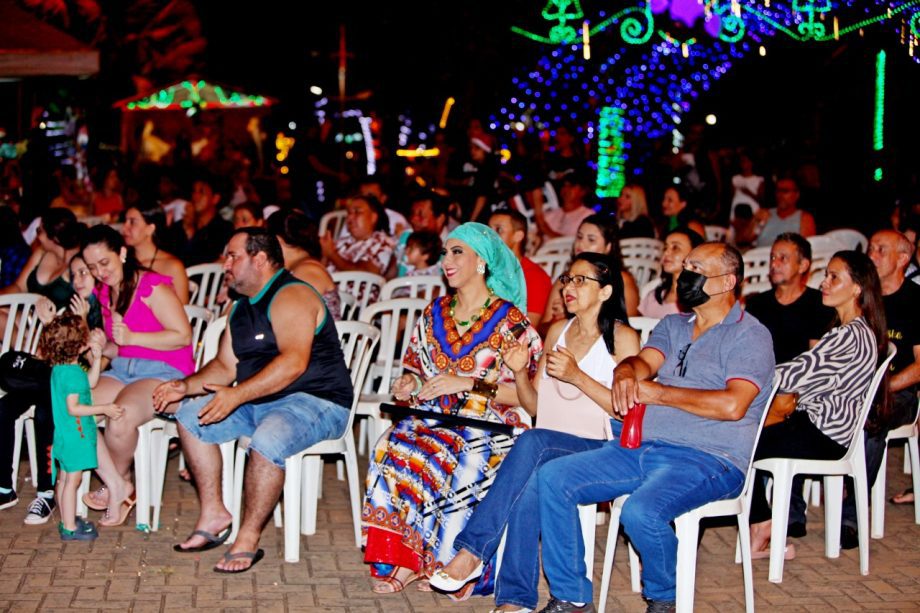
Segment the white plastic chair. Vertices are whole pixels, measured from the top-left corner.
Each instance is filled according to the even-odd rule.
[[[835,230],[825,233],[825,236],[836,241],[842,245],[842,248],[856,250],[866,253],[868,244],[866,236],[854,229],[845,228]]]
[[[571,254],[575,238],[572,236],[561,236],[546,240],[539,248],[536,253],[536,255],[564,254],[569,255]]]
[[[341,321],[345,321],[354,320],[357,313],[355,308],[356,302],[355,296],[349,293],[338,291],[340,306]]]
[[[362,311],[371,301],[379,295],[379,291],[386,284],[386,279],[382,276],[374,273],[359,271],[344,271],[331,274],[339,292],[348,293],[355,297],[355,304],[349,314],[349,320],[358,320]]]
[[[704,225],[705,233],[705,237],[706,241],[715,242],[725,242],[728,231],[728,228],[716,225]]]
[[[635,279],[637,286],[641,287],[650,282],[658,278],[660,271],[660,266],[659,259],[652,259],[641,257],[630,256],[623,258],[623,267],[630,272]]]
[[[373,352],[380,338],[380,331],[373,326],[362,322],[338,322],[336,326],[343,345],[344,360],[349,364],[354,396],[347,423],[343,433],[339,438],[322,441],[286,459],[283,496],[284,557],[286,562],[295,563],[300,560],[300,534],[311,535],[316,532],[316,507],[321,485],[322,455],[333,454],[344,455],[348,478],[356,547],[361,547],[361,500],[357,461],[352,425],[360,393],[367,375]],[[249,440],[245,437],[239,440],[234,467],[233,494],[233,528],[230,540],[234,540],[238,533],[241,517],[244,472]]]
[[[742,296],[746,297],[752,295],[762,293],[772,289],[772,286],[769,280],[753,281],[745,280],[742,286]]]
[[[435,298],[446,293],[447,289],[441,276],[429,275],[431,276],[412,276],[398,277],[387,281],[381,290],[379,300],[384,301],[399,297],[421,298],[429,302]],[[401,296],[394,296],[397,292]]]
[[[368,449],[372,449],[379,436],[391,425],[391,421],[380,414],[380,404],[393,400],[390,391],[392,383],[402,372],[401,361],[406,352],[415,330],[417,321],[430,302],[420,298],[399,298],[373,304],[362,312],[360,320],[377,327],[381,333],[380,342],[355,413],[368,418],[361,422],[359,429],[359,451],[364,454],[366,441]]]
[[[624,259],[629,258],[640,258],[648,260],[654,260],[656,264],[660,261],[664,248],[664,243],[658,239],[650,238],[627,238],[619,241],[620,250]]]
[[[344,210],[335,210],[325,214],[320,219],[318,230],[318,236],[323,236],[328,233],[332,234],[333,239],[337,239],[345,225],[345,219],[348,211]]]
[[[771,246],[757,247],[745,252],[743,256],[745,280],[747,282],[752,282],[769,281],[770,258]]]
[[[41,332],[42,326],[36,315],[36,304],[41,296],[29,293],[20,293],[0,296],[0,309],[7,309],[8,313],[0,350],[0,355],[9,351],[23,351],[31,354],[35,352]],[[37,481],[37,464],[34,422],[34,404],[14,421],[14,444],[12,466],[12,487],[17,488],[23,431],[25,432],[30,465],[30,476],[34,485]],[[6,393],[0,390],[0,397]]]
[[[877,539],[884,538],[884,527],[886,502],[887,468],[887,442],[900,439],[906,439],[904,451],[906,459],[909,458],[912,478],[912,484],[915,494],[914,507],[915,523],[920,525],[920,500],[915,492],[920,492],[920,454],[918,454],[918,427],[916,422],[902,426],[889,432],[886,439],[886,447],[875,483],[871,491],[871,537]]]
[[[191,291],[189,304],[203,307],[213,311],[217,316],[219,308],[216,303],[217,296],[222,286],[224,272],[222,264],[213,263],[190,266],[186,269]]]
[[[534,255],[531,259],[534,263],[541,267],[550,277],[554,281],[565,272],[571,259],[570,253],[562,252],[556,252],[558,253],[540,254]]]
[[[629,317],[629,325],[640,333],[640,340],[641,346],[645,345],[653,329],[657,326],[661,319],[642,316],[635,316],[633,317]]]
[[[887,357],[877,369],[864,398],[854,432],[845,455],[840,460],[819,460],[792,458],[766,458],[753,463],[756,469],[770,472],[773,476],[772,499],[772,518],[769,581],[775,583],[782,582],[792,480],[797,474],[824,475],[825,509],[825,553],[828,558],[839,558],[843,483],[843,476],[852,476],[855,486],[859,545],[860,571],[863,576],[869,573],[869,495],[865,461],[864,436],[864,424],[881,380],[896,352],[894,345],[890,343]]]
[[[736,551],[736,562],[741,561],[743,568],[746,612],[753,613],[754,609],[753,575],[751,560],[749,519],[751,490],[755,471],[753,467],[753,452],[757,446],[770,405],[778,389],[778,383],[774,380],[770,395],[762,413],[754,441],[742,491],[737,497],[708,503],[675,518],[675,529],[678,540],[677,562],[676,607],[678,613],[691,613],[694,609],[696,564],[700,519],[736,515],[739,530]],[[619,530],[619,519],[623,505],[629,496],[625,495],[615,499],[611,505],[611,516],[605,555],[599,599],[599,613],[604,613],[611,577]],[[630,545],[631,588],[635,592],[640,591],[638,556]]]
[[[807,238],[806,240],[811,244],[813,254],[817,252],[819,253],[826,252],[832,254],[837,251],[848,249],[850,248],[848,245],[843,243],[833,236],[825,235],[816,235]]]

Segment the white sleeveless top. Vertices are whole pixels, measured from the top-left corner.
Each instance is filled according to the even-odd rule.
[[[538,406],[536,427],[563,432],[590,439],[608,440],[612,438],[610,426],[610,416],[588,396],[581,392],[576,386],[549,376],[544,369],[538,374]],[[603,336],[599,336],[586,354],[578,363],[579,368],[589,376],[606,387],[611,388],[613,373],[616,363],[608,352]],[[566,323],[554,348],[565,347],[565,335],[575,318]]]

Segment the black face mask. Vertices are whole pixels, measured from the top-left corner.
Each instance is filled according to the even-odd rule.
[[[677,297],[681,304],[688,308],[695,308],[704,304],[710,300],[711,296],[702,289],[708,279],[723,276],[728,273],[711,277],[707,277],[700,273],[685,269],[680,272],[677,282]]]

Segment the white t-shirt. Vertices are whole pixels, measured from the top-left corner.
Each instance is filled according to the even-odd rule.
[[[747,204],[752,208],[752,213],[756,213],[760,207],[759,203],[753,198],[741,190],[742,187],[746,188],[756,194],[760,189],[764,182],[764,177],[756,175],[746,177],[739,174],[732,177],[733,197],[731,207],[731,218],[735,217],[735,208],[740,204]]]

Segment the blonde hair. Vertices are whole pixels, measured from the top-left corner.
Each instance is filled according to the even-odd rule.
[[[623,221],[633,221],[641,216],[648,216],[648,208],[646,194],[644,188],[637,184],[627,184],[623,189],[621,193],[621,197],[628,195],[631,202],[631,207],[628,217]]]

